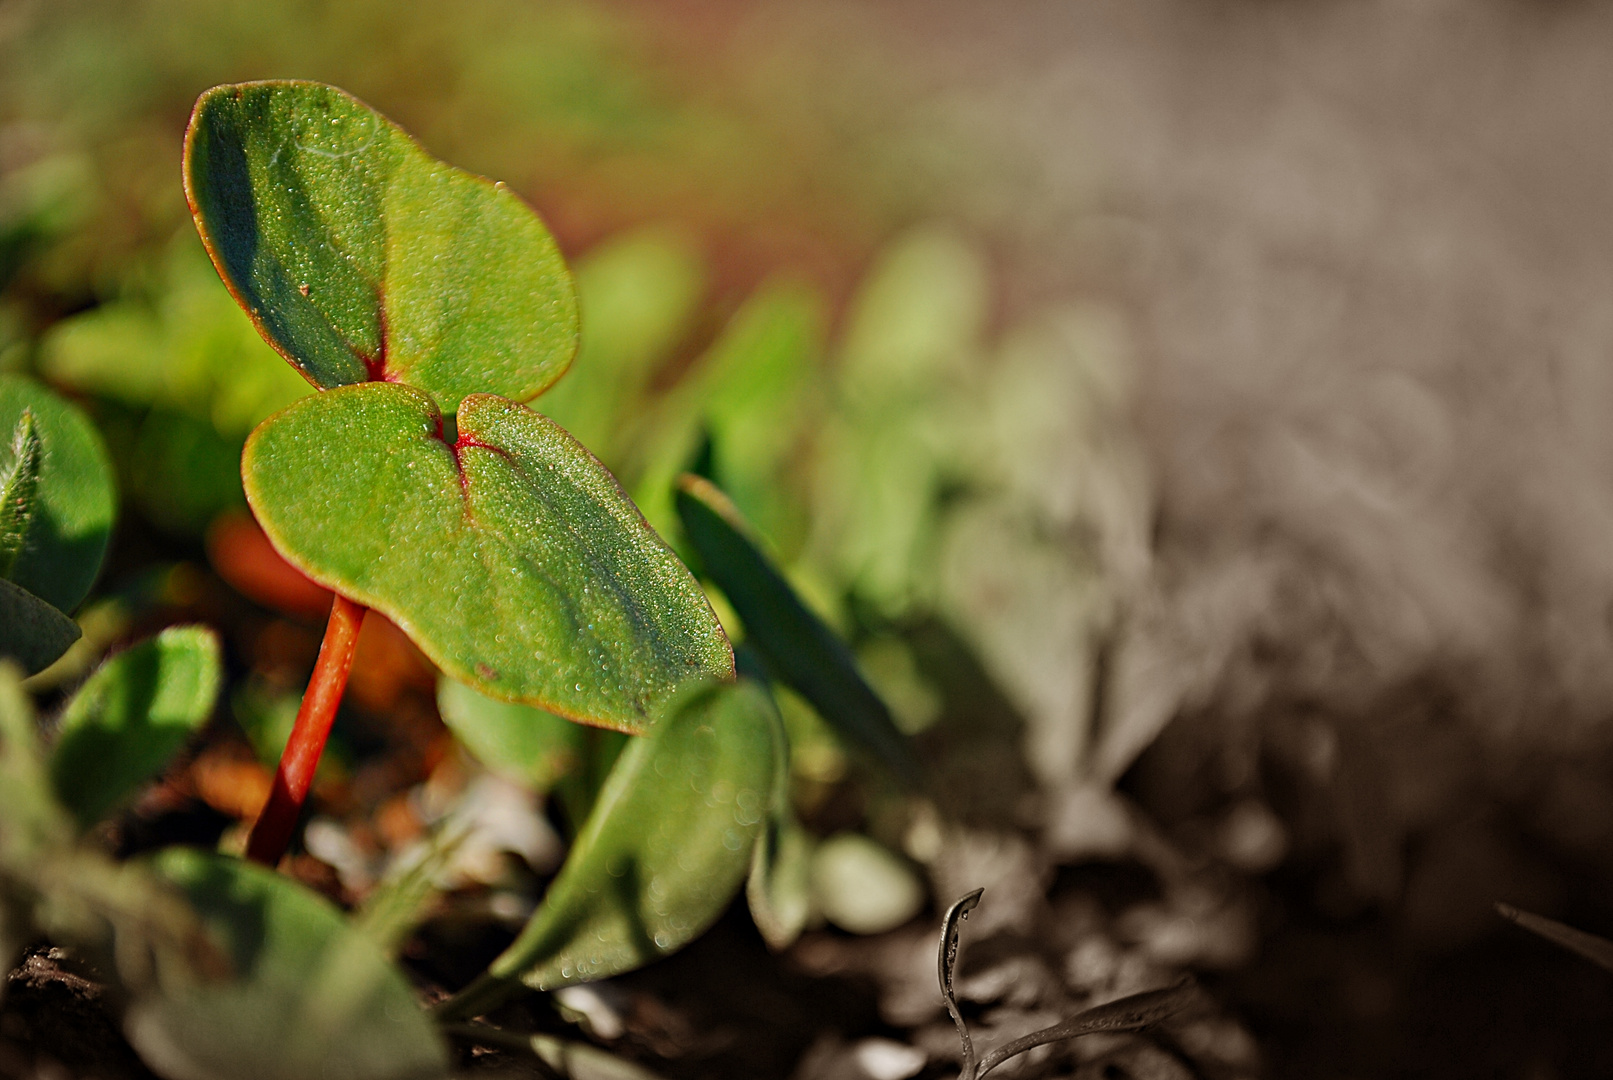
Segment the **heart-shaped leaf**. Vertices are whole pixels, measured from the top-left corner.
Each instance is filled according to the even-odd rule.
[[[186,136],[185,187],[198,228],[221,275],[271,344],[317,386],[329,388],[378,378],[426,389],[450,415],[468,393],[489,391],[521,402],[535,397],[564,373],[576,350],[577,318],[573,285],[554,241],[535,214],[508,189],[437,161],[388,119],[333,86],[278,80],[216,87],[199,98]]]
[[[353,1080],[424,1080],[448,1075],[446,1051],[404,979],[371,939],[350,926],[334,906],[300,884],[251,863],[188,849],[169,849],[152,860],[152,868],[182,891],[231,959],[234,979],[184,985],[135,999],[125,1018],[125,1030],[138,1052],[157,1072],[174,1080],[299,1080],[315,1076],[339,1076]]]
[[[706,479],[687,474],[680,479],[675,503],[685,533],[706,573],[717,583],[743,622],[748,641],[761,653],[772,673],[807,699],[820,714],[841,732],[877,755],[898,777],[910,784],[918,782],[919,769],[905,736],[896,727],[888,708],[862,677],[848,648],[800,599],[763,552],[730,500]]]
[[[36,674],[62,656],[81,635],[79,626],[59,610],[25,590],[0,578],[0,658],[14,658],[22,667],[25,674]]]
[[[0,475],[13,460],[12,444],[27,411],[31,416],[30,428],[38,443],[37,472],[32,483],[24,529],[12,555],[9,572],[1,575],[62,611],[70,612],[83,600],[99,570],[109,536],[116,503],[108,457],[98,435],[83,413],[34,380],[14,374],[0,374]]]
[[[537,990],[605,978],[640,966],[684,946],[717,918],[748,875],[755,845],[776,802],[786,795],[777,785],[785,742],[782,728],[764,687],[745,679],[686,691],[643,738],[632,740],[614,768],[558,877],[520,936],[475,983],[443,1009],[446,1017],[474,1016],[504,996],[516,979]]]
[[[732,652],[696,581],[644,521],[607,471],[557,424],[518,404],[492,395],[471,395],[461,404],[456,442],[443,442],[441,418],[431,398],[408,386],[372,383],[340,388],[302,400],[260,426],[248,443],[242,461],[248,499],[276,549],[314,580],[389,616],[449,675],[497,698],[530,703],[580,721],[637,733],[677,687],[694,678],[732,678]]]
[[[83,685],[64,710],[59,738],[50,758],[50,775],[59,800],[73,813],[81,828],[92,824],[158,772],[211,714],[221,680],[219,643],[215,634],[202,626],[173,627],[109,659]]]

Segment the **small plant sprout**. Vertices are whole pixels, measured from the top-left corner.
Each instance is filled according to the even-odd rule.
[[[0,373],[0,959],[44,935],[88,952],[119,985],[123,1031],[146,1064],[172,1080],[445,1077],[451,1068],[446,1036],[532,1050],[550,1073],[626,1068],[598,1050],[495,1029],[480,1020],[514,994],[609,978],[673,953],[707,930],[743,889],[767,944],[786,947],[811,919],[807,872],[814,840],[790,810],[788,738],[772,689],[784,683],[909,792],[924,783],[917,757],[844,643],[798,596],[725,492],[670,459],[656,479],[704,585],[660,537],[604,466],[558,423],[528,406],[566,373],[577,350],[579,318],[571,275],[543,222],[507,188],[439,162],[385,117],[333,86],[278,80],[216,87],[198,99],[185,137],[184,188],[202,243],[224,283],[266,341],[318,392],[296,398],[253,430],[240,456],[245,497],[269,542],[293,567],[334,594],[316,664],[243,858],[176,846],[117,863],[99,847],[108,817],[129,806],[211,720],[224,678],[220,639],[206,626],[172,626],[105,659],[41,726],[24,680],[59,660],[82,634],[72,618],[100,571],[116,503],[109,458],[87,416],[32,379]],[[566,859],[511,944],[476,978],[426,1011],[395,960],[463,837],[451,816],[372,890],[354,916],[276,868],[291,844],[350,674],[359,630],[371,608],[401,628],[440,670],[439,713],[469,755],[534,795],[556,795],[571,836]],[[958,924],[979,892],[949,913],[940,974],[973,1079],[1023,1047],[1092,1030],[1140,1030],[1182,1007],[1177,990],[1115,1003],[975,1061],[951,990]],[[747,632],[738,659],[706,596],[720,592]],[[89,669],[105,639],[87,632],[52,686]]]
[[[978,889],[955,901],[944,917],[938,952],[938,981],[946,1008],[958,1029],[962,1050],[962,1066],[958,1080],[979,1080],[1005,1062],[1036,1047],[1089,1034],[1133,1032],[1148,1035],[1152,1029],[1192,1007],[1200,996],[1196,984],[1188,978],[1170,987],[1126,996],[1081,1012],[1061,1022],[1009,1042],[977,1059],[969,1029],[957,1004],[954,987],[961,924],[979,903],[984,890]]]
[[[247,442],[241,465],[248,501],[277,551],[336,595],[324,646],[269,798],[249,843],[250,857],[272,865],[286,848],[343,691],[364,610],[375,607],[402,628],[446,674],[495,699],[528,704],[582,723],[639,734],[684,683],[734,679],[732,651],[697,583],[593,456],[555,423],[525,406],[566,373],[576,349],[578,321],[572,281],[554,241],[536,215],[508,189],[437,161],[390,121],[338,89],[313,83],[281,81],[218,87],[199,98],[187,132],[184,183],[198,230],[221,277],[270,343],[322,393],[301,400],[261,424]]]

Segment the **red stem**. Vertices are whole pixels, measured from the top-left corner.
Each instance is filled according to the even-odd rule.
[[[286,850],[310,788],[350,673],[357,636],[367,609],[337,594],[333,599],[325,636],[307,689],[277,771],[269,799],[252,830],[246,852],[248,858],[268,866],[276,866]]]

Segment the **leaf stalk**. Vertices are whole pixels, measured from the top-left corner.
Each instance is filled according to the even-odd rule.
[[[247,858],[271,867],[277,865],[288,846],[309,791],[349,677],[358,633],[368,609],[338,594],[333,601],[321,649],[291,733],[279,763],[269,799],[252,830],[247,847]]]

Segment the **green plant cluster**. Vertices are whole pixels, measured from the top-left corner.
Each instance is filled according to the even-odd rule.
[[[749,629],[738,675],[703,590],[651,530],[599,462],[552,420],[493,390],[530,398],[567,369],[575,335],[570,278],[539,221],[504,190],[435,162],[378,114],[328,86],[279,82],[222,88],[203,96],[193,120],[186,175],[199,227],[220,272],[270,343],[325,392],[298,399],[257,426],[242,458],[247,494],[275,545],[310,576],[388,613],[443,667],[442,713],[463,742],[495,769],[518,774],[537,790],[570,779],[575,838],[568,859],[521,934],[479,980],[426,1016],[386,954],[401,941],[431,886],[422,868],[398,874],[351,920],[303,886],[231,857],[177,849],[117,866],[84,833],[158,773],[211,713],[220,680],[217,640],[200,628],[174,628],[109,660],[66,702],[48,755],[16,678],[11,675],[4,746],[16,802],[1,813],[9,948],[44,933],[99,955],[125,991],[124,1030],[148,1062],[165,1076],[304,1075],[319,1067],[364,1076],[440,1075],[447,1059],[439,1027],[482,1014],[522,985],[542,990],[623,972],[681,947],[713,921],[743,884],[768,940],[785,945],[806,922],[801,835],[789,814],[787,737],[770,688],[779,679],[909,784],[918,778],[911,751],[844,645],[794,592],[732,503],[704,477],[684,477],[673,501],[692,554]],[[83,599],[103,556],[112,502],[107,456],[84,416],[35,382],[6,375],[7,409],[16,416],[5,472],[8,589],[29,619],[10,620],[2,651],[36,672],[58,658],[78,631],[66,614]],[[642,736],[626,741],[590,736],[561,716]],[[109,896],[79,896],[101,874]],[[219,371],[210,400],[217,406],[229,378]]]

